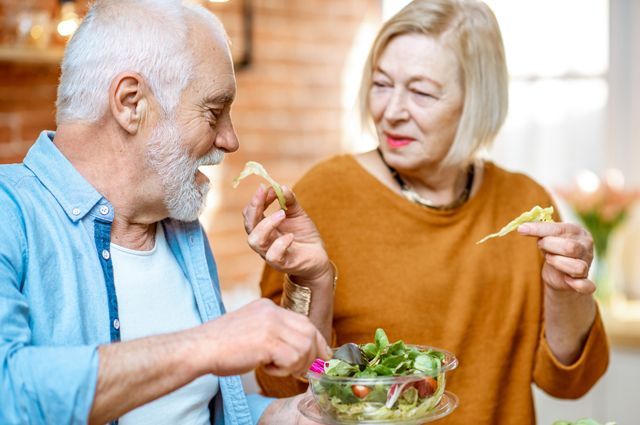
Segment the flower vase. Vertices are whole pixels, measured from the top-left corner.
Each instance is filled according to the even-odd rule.
[[[608,304],[613,294],[613,289],[611,276],[608,262],[606,255],[596,255],[592,266],[593,270],[592,278],[596,285],[595,297],[604,305]]]

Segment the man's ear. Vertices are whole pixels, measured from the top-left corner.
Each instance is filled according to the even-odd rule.
[[[148,96],[149,92],[142,78],[139,74],[131,72],[126,72],[120,74],[114,78],[110,87],[109,94],[109,102],[112,115],[124,130],[130,134],[136,134],[139,130],[145,116],[148,112]]]

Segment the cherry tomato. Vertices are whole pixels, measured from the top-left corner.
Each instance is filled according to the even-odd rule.
[[[363,385],[352,385],[352,391],[355,396],[361,399],[365,398],[371,391],[372,390],[368,387]]]
[[[426,377],[414,383],[414,387],[418,390],[418,394],[419,398],[423,398],[428,397],[434,394],[436,390],[438,385],[436,380],[432,377]]]

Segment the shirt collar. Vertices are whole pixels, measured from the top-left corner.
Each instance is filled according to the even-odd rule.
[[[29,168],[55,198],[72,221],[76,222],[84,218],[103,197],[80,174],[53,143],[55,132],[51,131],[43,131],[29,151],[24,160],[24,165]]]

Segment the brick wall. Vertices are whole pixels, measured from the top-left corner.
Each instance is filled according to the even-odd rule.
[[[209,207],[202,218],[218,261],[222,286],[226,289],[240,285],[256,286],[262,262],[248,247],[242,224],[241,210],[259,183],[258,177],[247,180],[234,191],[229,185],[247,160],[260,160],[274,177],[283,183],[291,185],[316,161],[343,149],[343,121],[348,108],[342,107],[344,87],[342,77],[355,38],[362,25],[379,18],[379,0],[253,0],[254,12],[252,64],[237,73],[238,93],[232,112],[241,147],[239,151],[227,157],[224,164],[211,172],[214,204]],[[54,127],[54,103],[59,69],[56,65],[32,65],[0,61],[0,162],[15,162],[21,160],[40,129]],[[242,46],[238,0],[233,0],[227,5],[209,5],[210,9],[217,12],[227,27],[234,44],[234,53],[238,53]],[[10,5],[23,4],[18,0],[0,0],[0,15],[5,17]],[[37,4],[55,13],[55,1],[33,0]]]

